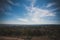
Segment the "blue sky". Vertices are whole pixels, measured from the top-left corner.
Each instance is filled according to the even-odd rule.
[[[60,15],[60,11],[59,13],[60,9],[60,7],[57,7],[56,5],[57,3],[56,2],[52,2],[52,0],[10,0],[6,2],[10,3],[10,5],[7,4],[6,7],[7,10],[4,12],[4,17],[1,17],[1,21],[0,19],[1,23],[0,24],[60,24],[60,17],[59,19]],[[2,13],[1,15],[3,15]],[[59,10],[58,11],[58,9],[59,9]]]

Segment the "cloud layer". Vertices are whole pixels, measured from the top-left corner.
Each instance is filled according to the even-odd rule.
[[[3,23],[10,24],[54,24],[55,22],[47,19],[51,19],[51,18],[56,16],[56,12],[53,11],[57,9],[58,8],[54,9],[50,9],[50,10],[48,9],[52,7],[57,3],[52,2],[54,3],[50,3],[44,4],[45,5],[41,6],[42,8],[39,7],[35,6],[35,5],[37,1],[38,0],[27,0],[27,2],[30,1],[31,2],[29,6],[25,4],[23,4],[23,5],[25,9],[24,10],[26,10],[28,12],[23,14],[24,17],[21,17],[17,15],[15,15],[11,13],[9,14],[10,13],[6,13],[7,15],[14,16],[14,18],[17,20],[13,21],[14,20],[10,21],[12,20],[6,22],[6,21]],[[10,3],[12,5],[20,7],[20,4],[18,3],[14,3],[13,1],[9,0],[10,1],[7,0],[9,4]],[[12,11],[11,7],[10,8]],[[42,9],[45,8],[47,9]],[[40,5],[40,4],[39,3],[39,5]],[[21,7],[22,7],[22,6],[21,5]],[[25,12],[26,11],[24,11],[24,12]],[[22,9],[22,10],[23,10],[23,9]]]
[[[47,24],[49,22],[44,19],[44,17],[49,17],[56,16],[54,11],[53,13],[51,10],[38,8],[39,7],[34,7],[35,1],[37,0],[32,0],[31,5],[32,6],[26,6],[25,4],[25,9],[27,10],[27,14],[25,16],[27,17],[23,18],[17,18],[17,20],[18,20],[23,24]],[[50,4],[50,3],[46,6],[47,8],[53,6],[55,4],[53,3]],[[45,21],[46,21],[46,22],[45,23]],[[51,23],[49,23],[49,24],[50,24]]]

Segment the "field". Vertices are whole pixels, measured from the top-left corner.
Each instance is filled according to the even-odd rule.
[[[19,37],[20,38],[14,37],[0,37],[0,40],[25,40],[23,38]],[[30,40],[49,40],[48,37],[44,36],[40,36],[42,37],[34,37]]]
[[[2,24],[4,25],[1,24],[0,27],[0,40],[60,40],[60,25],[6,25]]]

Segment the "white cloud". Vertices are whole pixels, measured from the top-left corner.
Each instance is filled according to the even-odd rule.
[[[14,1],[8,0],[7,0],[9,3],[15,6],[20,6],[20,3],[17,2],[17,3],[12,2]]]
[[[51,11],[55,11],[59,9],[60,9],[60,8],[54,8],[56,9],[52,9]]]
[[[48,8],[53,6],[57,3],[48,3],[46,7]]]
[[[49,23],[48,21],[44,19],[44,17],[48,17],[49,15],[49,17],[56,16],[54,11],[53,13],[51,10],[43,9],[36,7],[34,7],[35,3],[36,0],[30,0],[32,1],[31,6],[28,6],[24,5],[27,11],[27,14],[24,15],[27,17],[21,18],[16,18],[18,22],[14,22],[14,23],[21,24],[51,24],[53,22],[50,21]],[[49,4],[45,7],[50,7],[55,4],[53,3],[54,4],[51,3]]]
[[[31,6],[34,7],[36,0],[30,0],[32,1]]]
[[[25,25],[31,25],[35,24],[33,25],[38,24],[60,24],[60,22],[47,22],[45,21],[37,23],[30,23],[32,22],[28,23],[21,22],[19,21],[20,22],[16,21],[7,21],[3,22],[4,21],[0,22],[0,24],[14,24]]]
[[[24,5],[26,10],[27,10],[27,14],[26,15],[25,14],[26,18],[20,18],[16,19],[18,20],[24,24],[45,24],[49,22],[45,20],[44,17],[46,17],[50,16],[48,17],[52,16],[56,16],[54,12],[51,11],[46,9],[42,9],[37,7],[34,7],[35,1],[37,0],[32,0],[31,6],[28,6]],[[47,7],[50,7],[54,4],[48,4]]]
[[[54,12],[49,11],[51,10],[46,10],[34,7],[32,8],[32,12],[27,11],[29,12],[25,15],[29,15],[25,17],[27,18],[18,18],[18,20],[22,22],[24,25],[24,23],[27,24],[42,24],[49,23],[47,21],[42,18],[50,16],[55,16]],[[30,11],[31,11],[31,10],[30,9]],[[45,23],[45,21],[46,21],[46,22]]]
[[[51,16],[55,16],[54,12],[49,11],[51,10],[46,10],[34,7],[32,8],[32,12],[29,13],[28,11],[28,15],[31,16],[36,17],[40,17]],[[30,9],[30,11],[31,11],[31,10]]]
[[[11,0],[7,0],[10,4],[14,4]]]
[[[28,19],[20,18],[17,19],[23,22],[28,22]]]

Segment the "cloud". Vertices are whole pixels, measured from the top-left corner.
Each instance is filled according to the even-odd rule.
[[[28,19],[19,18],[17,19],[23,22],[28,22]]]
[[[45,22],[33,23],[29,22],[31,23],[26,23],[22,22],[18,21],[20,22],[16,21],[1,21],[0,24],[14,24],[25,25],[31,25],[42,24],[60,24],[60,22],[56,23],[58,22],[46,22],[45,20]]]
[[[28,6],[24,5],[25,9],[27,10],[27,14],[25,16],[27,17],[23,18],[17,18],[17,20],[18,20],[24,24],[45,24],[49,22],[45,20],[44,17],[48,17],[48,16],[50,17],[54,16],[52,17],[56,16],[54,11],[53,13],[51,10],[43,9],[36,7],[34,7],[35,3],[36,0],[32,0],[31,5],[32,6]],[[45,7],[50,7],[54,4],[50,3],[52,4],[49,4]]]
[[[50,11],[50,10],[38,8],[37,7],[33,7],[32,9],[32,13],[30,8],[30,10],[27,11],[31,11],[27,13],[29,14],[26,15],[37,17],[37,16],[42,17],[51,16],[55,16],[55,13]]]
[[[60,7],[58,8],[53,9],[50,11],[55,11],[60,9]]]
[[[9,3],[15,6],[20,6],[20,3],[16,2],[15,4],[12,0],[7,0]]]
[[[56,17],[55,12],[52,11],[47,9],[37,8],[39,7],[34,7],[36,0],[31,0],[31,5],[29,6],[24,5],[24,6],[27,11],[27,12],[24,16],[26,17],[22,18],[18,18],[20,17],[16,18],[18,22],[13,22],[16,24],[50,24],[55,22],[48,21],[45,19],[43,18],[46,17],[55,17],[55,15]],[[54,3],[50,3],[46,6],[47,8],[52,6],[53,4],[54,6]],[[11,4],[15,4],[13,2],[9,1]],[[12,23],[11,21],[10,23]]]
[[[49,3],[45,6],[48,8],[53,6],[57,3]]]
[[[18,18],[17,20],[21,21],[24,25],[24,23],[27,24],[44,24],[48,22],[42,18],[46,17],[50,16],[48,17],[55,16],[56,16],[53,11],[52,13],[50,10],[46,10],[35,7],[34,8],[33,6],[32,11],[31,13],[31,9],[29,13],[29,10],[28,13],[25,15],[29,15],[25,17],[27,18]],[[28,10],[28,8],[26,9]],[[45,21],[46,21],[46,22],[45,23]]]
[[[34,7],[36,0],[32,0],[31,5],[33,7]]]
[[[14,4],[15,3],[10,0],[7,0],[10,4]]]

